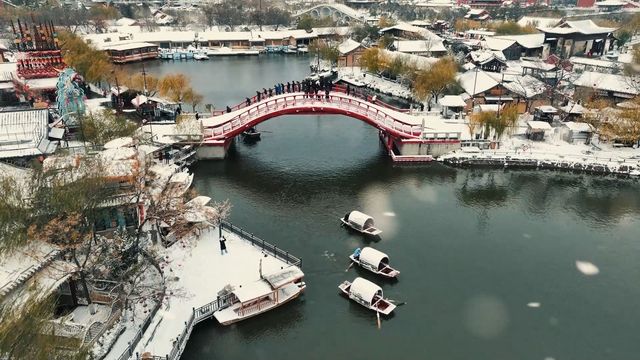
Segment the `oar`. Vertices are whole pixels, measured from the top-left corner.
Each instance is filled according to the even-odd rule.
[[[408,302],[397,302],[397,300],[393,300],[389,299],[390,302],[395,303],[397,304],[394,304],[398,307],[406,304]]]
[[[354,264],[352,261],[346,269],[345,272],[349,272],[348,271]]]
[[[381,329],[381,324],[379,312],[376,308],[377,319],[377,323],[378,329]]]

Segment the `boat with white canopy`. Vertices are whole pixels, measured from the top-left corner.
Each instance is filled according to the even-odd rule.
[[[352,262],[376,274],[389,278],[395,278],[401,273],[390,266],[389,265],[389,258],[386,254],[371,247],[365,247],[362,249],[358,248],[349,256]]]
[[[341,220],[342,224],[351,227],[351,228],[364,234],[375,236],[379,235],[383,232],[375,227],[374,226],[374,221],[372,217],[368,215],[358,211],[353,211],[346,214]]]
[[[377,285],[365,279],[358,277],[353,282],[345,281],[339,285],[339,288],[342,293],[351,299],[365,307],[385,315],[389,315],[396,307],[390,300],[384,298],[382,289]]]
[[[214,313],[214,317],[223,325],[227,325],[252,317],[270,310],[282,305],[298,297],[305,290],[306,286],[303,280],[304,274],[297,266],[291,266],[268,275],[263,276],[260,280],[251,283],[233,287],[231,300],[231,305]]]

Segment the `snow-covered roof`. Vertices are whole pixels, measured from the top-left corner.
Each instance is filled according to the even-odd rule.
[[[408,23],[414,26],[427,26],[431,25],[430,23],[422,20],[414,20]]]
[[[596,24],[591,20],[581,20],[577,21],[565,21],[558,25],[554,27],[550,28],[539,27],[540,30],[546,33],[561,34],[570,34],[577,33],[590,35],[595,34],[604,34],[613,32],[617,30],[617,28],[601,27]]]
[[[359,260],[363,262],[374,266],[377,268],[380,264],[382,262],[388,263],[389,260],[386,254],[373,248],[369,247],[364,247],[361,251]]]
[[[417,34],[418,35],[425,39],[438,40],[443,40],[439,36],[428,30],[420,27],[414,26],[408,23],[402,22],[397,24],[380,30],[380,33],[384,33],[389,31],[396,30]]]
[[[595,2],[595,5],[599,7],[604,7],[619,6],[623,6],[627,5],[627,2],[625,1],[613,0],[605,0],[603,1]]]
[[[152,43],[146,42],[131,42],[133,43],[128,43],[116,44],[105,46],[104,45],[103,50],[110,50],[121,51],[137,49],[151,47],[158,47],[158,45]]]
[[[459,95],[446,95],[439,100],[440,105],[450,107],[465,107],[466,103],[463,98]]]
[[[349,38],[340,44],[338,46],[338,50],[341,54],[345,55],[361,47],[361,44],[358,42]]]
[[[622,64],[616,62],[599,59],[593,58],[589,58],[573,56],[569,58],[569,61],[574,64],[597,67],[612,69],[620,69],[623,67]]]
[[[13,78],[15,78],[17,67],[17,63],[0,63],[0,82],[11,82]]]
[[[579,86],[593,88],[599,90],[611,91],[631,95],[640,95],[640,81],[628,76],[613,74],[607,74],[588,71],[584,71],[573,83],[575,86]]]
[[[493,36],[495,35],[495,31],[483,30],[476,29],[473,29],[465,31],[465,34],[476,35],[489,36]]]
[[[135,24],[136,22],[136,20],[130,18],[124,17],[121,18],[114,22],[118,26],[131,26]]]
[[[497,104],[476,104],[473,110],[474,113],[485,112],[497,112],[501,107],[501,105]]]
[[[358,277],[352,283],[350,289],[349,297],[356,297],[371,304],[373,300],[375,295],[383,296],[382,290],[379,286],[368,280]]]
[[[31,90],[51,90],[56,89],[58,78],[56,77],[49,78],[27,79],[18,78],[16,80],[27,87]]]
[[[526,75],[522,76],[519,75],[511,77],[510,82],[504,82],[503,86],[512,92],[525,97],[530,98],[544,93],[547,88],[546,84],[538,79],[530,75]]]
[[[557,65],[547,63],[539,59],[531,60],[526,59],[522,58],[520,62],[520,66],[524,68],[528,68],[541,70],[546,72],[555,70],[557,67]]]
[[[399,52],[395,51],[381,50],[383,54],[387,56],[393,61],[397,57],[401,58],[406,61],[413,64],[419,69],[427,69],[429,68],[440,59],[433,57],[426,57],[413,54]]]
[[[500,62],[505,63],[505,59],[504,54],[500,51],[496,51],[485,49],[482,49],[470,52],[468,56],[471,58],[471,61],[477,64],[483,65],[492,61],[496,60]]]
[[[270,294],[273,290],[269,284],[269,283],[263,280],[259,280],[252,283],[236,286],[233,292],[240,302],[244,302],[256,299],[263,296]]]
[[[56,148],[55,143],[50,142],[48,139],[49,128],[48,124],[49,114],[47,109],[41,109],[37,110],[29,110],[6,112],[0,112],[0,158],[10,158],[30,156],[52,153]]]
[[[548,122],[542,121],[529,120],[528,122],[527,120],[527,124],[531,129],[547,131],[552,129],[551,125]]]
[[[516,41],[512,40],[493,37],[485,37],[484,42],[484,46],[489,49],[492,50],[502,51],[508,48],[516,43]]]
[[[457,78],[461,86],[465,91],[468,94],[472,96],[482,93],[491,89],[495,87],[499,84],[494,78],[488,75],[484,71],[480,70],[476,70],[474,71],[470,71],[460,74]]]
[[[533,49],[542,47],[544,43],[545,37],[544,33],[537,33],[535,34],[511,35],[503,35],[493,37],[496,38],[506,40],[512,40],[516,42],[521,46],[528,49]]]
[[[535,109],[545,113],[556,113],[558,112],[556,108],[550,105],[542,105],[535,108]]]
[[[563,126],[567,127],[570,130],[576,132],[593,132],[593,127],[589,124],[581,122],[565,122],[564,121]]]
[[[561,18],[536,17],[528,16],[524,16],[516,23],[523,27],[529,26],[533,26],[541,28],[550,28],[555,26],[559,24],[562,20]]]
[[[286,284],[300,279],[304,277],[304,273],[296,266],[291,266],[275,272],[264,276],[264,280],[270,284],[273,289],[276,289]]]
[[[485,9],[479,9],[473,8],[475,9],[470,9],[467,13],[467,15],[471,15],[476,16],[481,15],[487,12],[486,11]]]
[[[564,112],[570,114],[582,114],[585,110],[585,108],[581,105],[577,103],[573,103],[569,102],[566,106],[559,108]]]
[[[396,51],[406,53],[414,53],[437,52],[444,52],[448,51],[441,40],[430,41],[432,40],[398,40],[393,43],[396,49]]]
[[[19,286],[24,283],[54,259],[61,252],[58,248],[52,245],[38,241],[24,247],[0,259],[0,298],[5,296]]]

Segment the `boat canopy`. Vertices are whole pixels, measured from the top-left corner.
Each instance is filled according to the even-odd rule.
[[[304,277],[304,273],[296,266],[291,266],[281,270],[264,276],[264,280],[268,282],[274,290],[288,283],[293,282]]]
[[[357,277],[352,283],[349,292],[349,296],[352,298],[357,298],[369,304],[369,305],[373,305],[373,301],[375,296],[377,295],[382,298],[383,297],[383,293],[381,288],[375,284],[363,278]]]
[[[388,256],[382,252],[370,247],[364,247],[361,252],[359,260],[372,266],[378,269],[382,268],[389,263]]]
[[[374,226],[374,223],[373,218],[368,215],[358,211],[351,211],[353,212],[349,213],[347,218],[350,223],[352,224],[360,227],[360,229],[366,229]]]
[[[268,295],[273,292],[271,287],[266,281],[260,280],[255,282],[238,286],[236,288],[233,292],[240,302],[245,302],[263,297]]]

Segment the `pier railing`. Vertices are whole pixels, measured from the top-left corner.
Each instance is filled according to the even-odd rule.
[[[275,257],[289,265],[294,265],[302,268],[302,260],[291,254],[261,239],[253,234],[246,231],[226,221],[222,221],[219,228],[221,233],[223,229],[225,229],[239,236],[245,240],[250,242],[252,245],[261,248],[266,253]]]
[[[197,308],[192,308],[192,312],[189,318],[185,323],[185,326],[180,335],[175,338],[170,352],[164,356],[153,356],[151,360],[177,360],[181,357],[194,326],[203,321],[212,318],[214,313],[219,310],[222,310],[232,305],[234,296],[231,292],[227,294],[219,297],[209,303]],[[273,256],[289,265],[302,266],[302,260],[279,248],[232,224],[226,221],[222,221],[219,226],[220,236],[222,236],[223,229],[239,236],[243,239],[260,248],[268,254]],[[117,360],[124,360],[128,357],[121,358]],[[139,354],[136,354],[137,359],[140,359]]]

